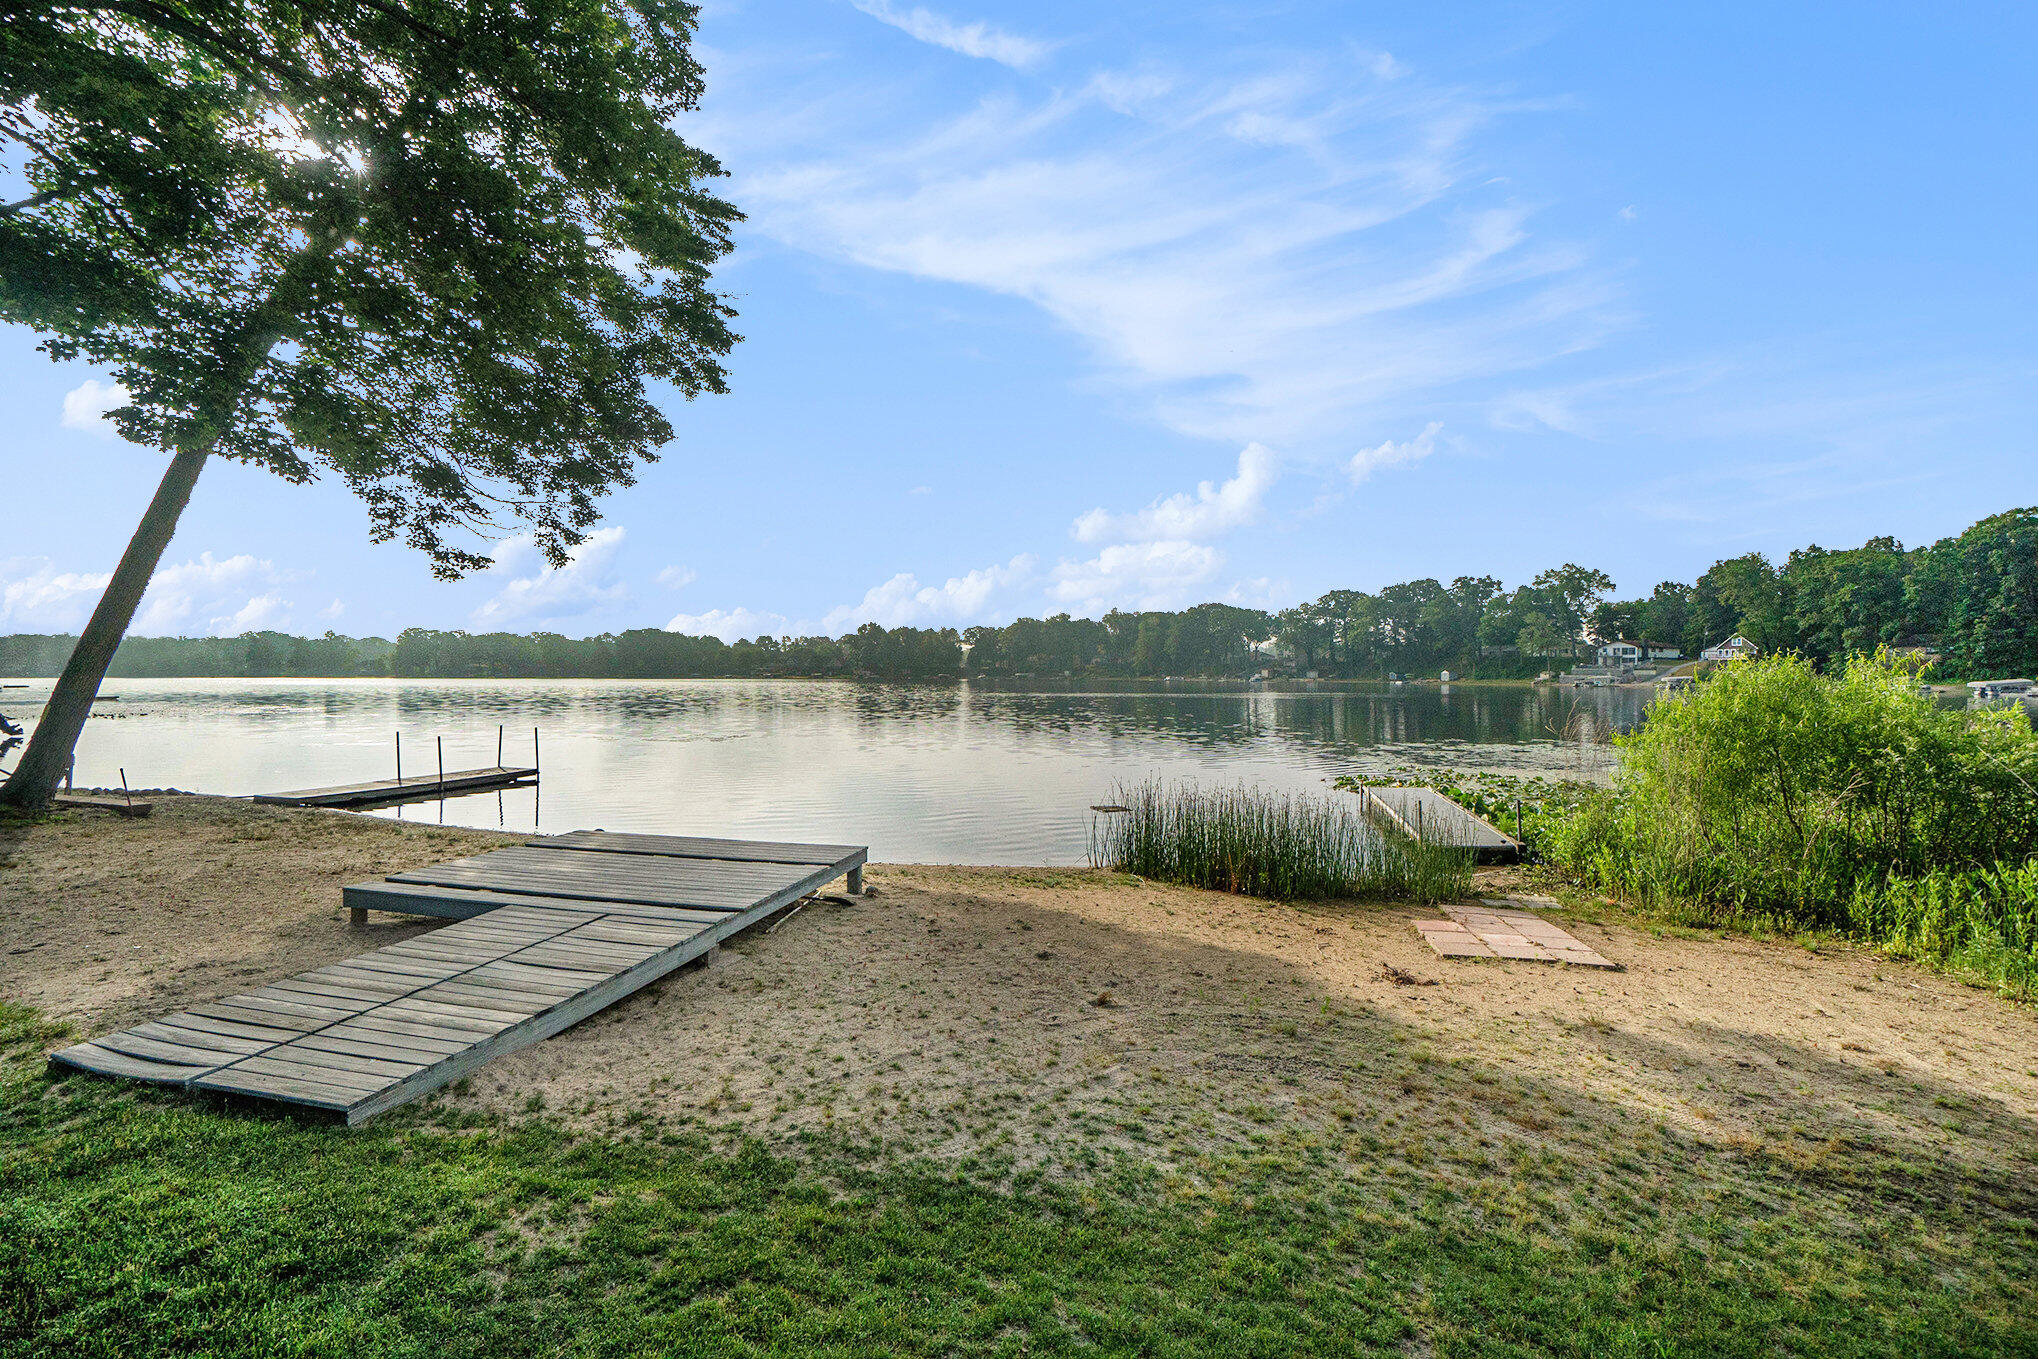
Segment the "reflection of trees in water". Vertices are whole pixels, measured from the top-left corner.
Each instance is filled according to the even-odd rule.
[[[1410,687],[1307,692],[1147,687],[1126,692],[1063,685],[889,684],[761,680],[319,684],[251,681],[147,694],[145,699],[161,716],[284,725],[304,721],[335,730],[365,732],[384,726],[455,741],[493,737],[496,724],[505,725],[514,751],[536,725],[569,737],[630,741],[713,740],[792,733],[943,745],[1015,742],[1061,748],[1155,744],[1220,755],[1273,745],[1331,751],[1444,743],[1476,745],[1596,745],[1639,722],[1646,694],[1627,690],[1561,690],[1546,686]]]

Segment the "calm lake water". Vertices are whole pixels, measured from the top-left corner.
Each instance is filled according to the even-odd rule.
[[[505,761],[528,763],[534,725],[541,730],[542,787],[414,804],[374,814],[545,833],[581,828],[869,843],[874,861],[1072,865],[1086,859],[1089,804],[1108,800],[1115,782],[1161,776],[1319,792],[1337,775],[1377,776],[1411,763],[1602,778],[1612,762],[1603,736],[1636,723],[1648,694],[1638,690],[1575,691],[1525,685],[1377,687],[1276,693],[1181,683],[1113,687],[865,685],[798,681],[461,681],[111,680],[78,748],[77,783],[116,787],[123,767],[130,785],[243,795],[391,777],[394,733],[401,730],[406,775],[430,776],[441,737],[449,770],[494,764],[498,723],[506,729]],[[48,695],[47,681],[0,692],[0,711],[26,721]]]

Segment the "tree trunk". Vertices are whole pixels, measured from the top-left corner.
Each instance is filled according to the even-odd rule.
[[[210,450],[208,446],[176,454],[57,682],[14,773],[0,792],[0,804],[42,808],[53,799],[104,677],[174,531]]]

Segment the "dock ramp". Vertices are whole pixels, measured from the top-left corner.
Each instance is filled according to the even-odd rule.
[[[452,918],[459,922],[390,946],[53,1052],[52,1066],[308,1107],[357,1123],[465,1076],[489,1060],[540,1041],[640,989],[841,876],[856,893],[868,855],[865,848],[578,831],[342,889],[356,920],[369,909]]]

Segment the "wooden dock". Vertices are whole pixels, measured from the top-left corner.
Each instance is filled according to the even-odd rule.
[[[715,945],[844,875],[857,893],[868,851],[864,848],[575,832],[342,889],[356,920],[372,909],[455,918],[458,922],[408,940],[51,1053],[54,1066],[302,1106],[358,1123],[466,1075],[487,1061],[544,1039],[701,956]]]
[[[1519,859],[1522,845],[1448,797],[1429,788],[1374,786],[1367,785],[1361,788],[1362,803],[1369,815],[1401,834],[1427,842],[1457,845],[1472,848],[1480,862],[1511,862]]]
[[[260,804],[305,807],[343,808],[380,805],[489,791],[529,785],[539,778],[537,767],[495,767],[449,772],[440,777],[383,780],[271,794],[255,794],[252,800]]]

